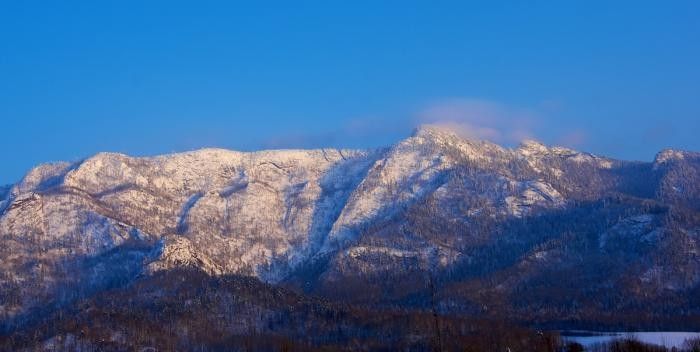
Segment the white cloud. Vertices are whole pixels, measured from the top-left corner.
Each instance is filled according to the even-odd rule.
[[[556,111],[561,109],[561,103],[546,102],[532,107],[518,107],[484,99],[464,98],[455,98],[436,101],[402,117],[396,116],[366,116],[345,119],[334,128],[311,133],[302,128],[265,140],[261,146],[265,148],[305,148],[338,147],[363,148],[389,145],[408,136],[411,130],[420,125],[430,125],[451,130],[465,138],[490,141],[507,146],[513,146],[526,139],[541,139],[545,142],[572,147],[583,146],[589,138],[585,130],[568,126],[562,121],[556,118]]]
[[[516,143],[534,136],[533,130],[539,118],[535,111],[523,108],[516,108],[485,100],[475,99],[449,99],[432,104],[417,114],[417,124],[427,124],[447,128],[466,138],[486,140],[498,143],[509,144]]]

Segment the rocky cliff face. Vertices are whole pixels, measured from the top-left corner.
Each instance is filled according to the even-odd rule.
[[[80,162],[40,165],[10,188],[0,188],[0,318],[14,322],[106,288],[122,285],[133,278],[179,267],[197,267],[211,275],[243,275],[336,299],[421,305],[426,280],[435,280],[443,309],[479,310],[495,301],[502,309],[526,314],[552,294],[543,287],[573,295],[566,287],[589,287],[602,295],[620,289],[630,300],[600,303],[601,310],[635,301],[635,297],[683,297],[700,283],[697,240],[700,235],[700,158],[696,152],[662,151],[653,163],[625,162],[529,141],[512,150],[487,142],[466,140],[441,129],[427,127],[389,148],[377,150],[292,150],[245,153],[212,149],[148,158],[137,158],[104,152]],[[574,314],[577,308],[566,306],[558,314]],[[682,299],[678,307],[690,304]]]

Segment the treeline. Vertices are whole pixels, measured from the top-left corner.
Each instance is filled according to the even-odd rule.
[[[198,271],[175,270],[140,279],[128,288],[108,291],[56,312],[40,322],[0,337],[0,350],[99,351],[147,350],[168,351],[337,351],[360,350],[455,351],[496,351],[500,350],[557,351],[560,341],[557,334],[535,331],[500,321],[434,314],[430,311],[418,310],[372,309],[335,303],[307,297],[245,277],[212,278]]]
[[[0,337],[0,351],[314,351],[503,351],[570,352],[588,351],[603,352],[661,352],[700,351],[700,340],[689,341],[680,349],[668,349],[627,339],[587,348],[567,341],[554,332],[526,328],[505,320],[483,319],[465,316],[438,314],[435,310],[405,309],[372,309],[360,306],[334,303],[301,295],[245,277],[227,277],[213,278],[194,270],[175,270],[140,279],[129,287],[102,293],[56,312],[40,322]]]

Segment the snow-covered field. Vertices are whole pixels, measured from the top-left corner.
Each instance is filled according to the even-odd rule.
[[[700,332],[604,332],[582,331],[574,331],[572,332],[562,333],[562,338],[566,341],[575,342],[579,343],[585,347],[591,347],[599,344],[611,342],[615,340],[630,338],[646,343],[664,346],[668,348],[681,348],[686,340],[700,338]]]

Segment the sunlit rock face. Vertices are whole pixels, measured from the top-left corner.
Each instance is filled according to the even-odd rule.
[[[216,149],[142,158],[104,152],[77,163],[56,163],[37,166],[15,185],[0,188],[0,316],[8,321],[29,313],[32,308],[55,305],[146,275],[178,267],[198,267],[213,276],[236,274],[256,277],[269,283],[292,283],[333,297],[347,280],[389,277],[412,277],[450,273],[459,286],[470,276],[501,270],[488,289],[499,290],[518,285],[554,266],[596,264],[602,252],[636,268],[624,275],[637,277],[640,284],[677,290],[695,286],[698,281],[697,242],[700,226],[695,220],[699,206],[700,163],[697,152],[662,151],[653,163],[626,162],[529,141],[512,150],[488,142],[463,139],[448,130],[425,126],[392,147],[374,150],[278,150],[247,153]],[[658,258],[675,246],[683,247],[681,264],[665,262]],[[604,214],[607,222],[588,228],[580,223],[586,214]],[[664,215],[671,206],[690,211],[693,215],[677,221]],[[543,221],[550,218],[551,226],[533,227]]]

